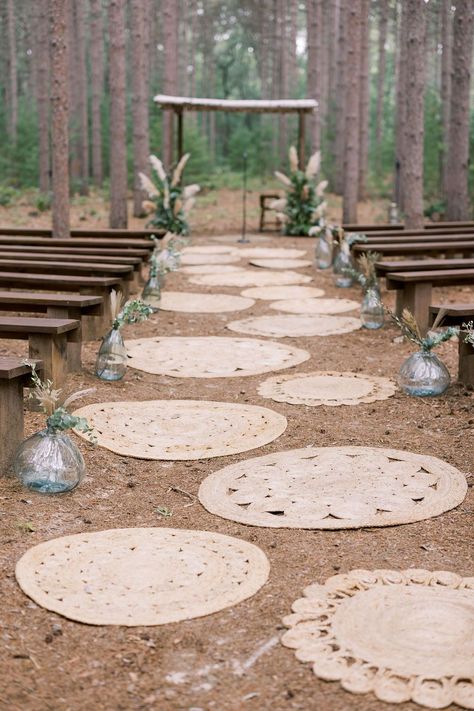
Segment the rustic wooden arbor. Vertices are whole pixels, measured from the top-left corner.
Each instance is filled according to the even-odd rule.
[[[178,97],[174,96],[158,95],[154,97],[155,103],[163,109],[172,110],[177,119],[177,144],[178,156],[183,155],[183,115],[185,111],[214,111],[260,113],[298,113],[298,152],[301,165],[305,161],[305,115],[313,113],[317,109],[318,103],[314,100],[309,99],[297,100],[232,100]]]

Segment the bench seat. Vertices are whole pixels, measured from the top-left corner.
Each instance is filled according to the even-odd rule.
[[[143,249],[147,249],[151,252],[156,247],[152,239],[132,239],[116,238],[113,241],[107,238],[80,237],[76,238],[60,239],[48,237],[36,236],[24,236],[6,235],[0,234],[0,244],[13,244],[32,245],[62,247],[75,247],[110,248],[114,249],[118,248]]]
[[[429,311],[429,322],[431,326],[442,308],[444,314],[438,324],[441,326],[457,326],[462,327],[463,324],[474,320],[474,303],[466,304],[453,304],[431,305]],[[465,342],[462,330],[458,342],[458,380],[465,385],[474,388],[474,345]]]
[[[366,243],[358,243],[352,246],[353,253],[357,255],[368,251],[375,252],[385,255],[409,255],[416,254],[437,256],[441,254],[461,254],[465,257],[468,257],[474,253],[474,234],[472,240],[458,241],[450,241],[402,242],[398,244],[374,242]]]
[[[95,256],[99,255],[104,257],[108,256],[127,257],[137,257],[142,259],[142,261],[147,261],[151,252],[147,249],[120,248],[96,247],[70,247],[66,245],[58,246],[53,246],[32,244],[32,245],[15,242],[14,243],[0,244],[0,254],[13,251],[17,254],[24,253],[38,254],[38,258],[43,258],[39,255],[45,254],[49,254],[53,255],[59,252],[63,254],[72,255],[70,254]]]
[[[428,270],[439,270],[453,269],[474,268],[474,259],[438,259],[410,260],[409,259],[396,261],[382,261],[376,262],[375,267],[377,275],[382,276],[389,272],[398,272]]]
[[[148,238],[153,235],[160,240],[165,234],[164,230],[146,228],[137,230],[131,229],[91,228],[72,228],[70,231],[71,237],[115,238],[126,238],[131,239],[142,238]],[[52,228],[11,227],[0,227],[0,235],[35,236],[39,236],[52,237]]]

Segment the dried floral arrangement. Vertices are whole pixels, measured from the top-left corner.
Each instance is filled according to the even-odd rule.
[[[474,348],[474,321],[470,321],[462,324],[462,330],[465,332],[464,337],[464,342],[471,344]]]
[[[379,260],[381,255],[378,253],[369,251],[360,256],[357,263],[357,268],[343,268],[343,273],[352,277],[354,281],[360,285],[364,291],[378,286],[378,279],[376,274],[375,263]]]
[[[459,327],[449,327],[437,333],[431,331],[424,337],[422,337],[419,327],[415,318],[411,312],[407,309],[403,310],[401,318],[396,315],[390,309],[385,308],[386,311],[401,330],[403,335],[409,340],[418,345],[423,352],[428,352],[459,334]],[[434,321],[433,328],[436,328],[438,322]]]
[[[326,223],[325,218],[321,217],[318,225],[313,225],[309,230],[308,235],[311,236],[319,237],[323,236],[331,245],[334,240],[338,241],[340,233],[342,230],[341,226]]]
[[[156,155],[150,155],[149,159],[154,173],[157,177],[156,183],[143,173],[139,173],[142,188],[148,195],[149,199],[142,203],[143,209],[148,213],[155,212],[147,224],[175,234],[188,234],[189,228],[187,216],[195,201],[195,196],[200,190],[199,185],[195,184],[183,187],[181,183],[182,175],[190,154],[184,154],[174,169],[167,175],[161,160]]]
[[[152,308],[140,299],[135,299],[127,302],[122,306],[122,293],[112,290],[110,295],[112,319],[112,330],[120,330],[123,326],[141,322],[147,319],[153,312]]]
[[[27,397],[37,400],[43,413],[47,415],[47,428],[53,432],[66,431],[71,429],[75,429],[86,434],[89,439],[92,443],[96,443],[96,439],[93,434],[93,430],[89,425],[86,418],[76,416],[69,413],[67,409],[70,404],[87,394],[94,392],[96,388],[91,388],[74,393],[69,396],[62,405],[58,405],[62,389],[54,389],[54,383],[50,380],[41,380],[36,370],[36,364],[29,360],[22,361],[31,368],[31,379],[34,387]]]
[[[324,218],[327,204],[323,196],[328,183],[325,179],[316,185],[315,180],[320,168],[321,157],[319,151],[315,152],[310,158],[305,169],[299,166],[298,156],[295,147],[291,146],[289,152],[290,171],[289,176],[276,170],[275,176],[286,188],[286,198],[276,200],[271,203],[271,207],[277,211],[277,217],[284,223],[285,235],[309,235],[310,229],[315,225],[319,225]]]

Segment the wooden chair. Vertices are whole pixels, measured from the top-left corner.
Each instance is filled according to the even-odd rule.
[[[26,317],[0,317],[0,339],[17,339],[28,340],[29,348],[29,357],[34,360],[42,360],[45,378],[52,380],[57,387],[61,387],[66,377],[68,370],[78,370],[81,366],[81,356],[80,321],[70,319],[32,318]],[[76,347],[72,351],[72,362],[68,360],[68,341]]]
[[[31,373],[30,367],[23,364],[21,358],[0,356],[0,473],[6,473],[10,465],[14,453],[24,437],[24,421],[23,388],[30,383]],[[36,370],[42,376],[42,361],[36,361]]]
[[[431,326],[442,308],[444,314],[438,324],[444,326],[457,326],[462,327],[463,324],[474,320],[474,303],[458,304],[434,305],[430,306],[429,313],[429,322]],[[465,342],[464,337],[465,333],[461,331],[458,342],[458,380],[465,385],[474,387],[474,345]]]
[[[259,196],[260,214],[259,229],[260,233],[265,231],[265,213],[274,210],[267,203],[271,200],[275,200],[280,198],[280,195],[276,193],[261,193]],[[275,222],[271,224],[277,225],[280,223]]]
[[[404,308],[408,308],[415,317],[422,333],[426,333],[429,325],[429,308],[431,304],[433,286],[457,286],[466,284],[474,285],[474,269],[454,269],[440,270],[393,272],[385,273],[387,290],[397,290],[396,312],[399,316]]]

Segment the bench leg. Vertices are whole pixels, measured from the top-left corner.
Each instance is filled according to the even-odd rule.
[[[23,439],[24,435],[23,390],[21,379],[17,378],[11,381],[5,380],[0,380],[0,474],[7,474],[16,450]]]
[[[82,365],[81,358],[82,336],[82,320],[83,316],[80,309],[65,307],[51,306],[47,308],[47,316],[53,318],[67,318],[79,320],[79,327],[71,334],[67,344],[67,360],[68,370],[72,372],[81,370]]]
[[[104,288],[81,288],[80,293],[84,295],[90,295],[101,296],[103,300],[102,315],[83,315],[81,320],[82,326],[82,337],[83,341],[91,341],[100,339],[111,325],[110,306],[110,290],[108,287]]]
[[[405,284],[404,289],[397,290],[397,304],[396,313],[400,316],[405,307],[414,315],[423,336],[429,329],[429,307],[431,303],[432,287],[431,283],[416,283],[414,284]]]
[[[465,343],[464,338],[465,333],[461,331],[459,335],[458,356],[459,356],[458,365],[459,366],[458,373],[458,380],[465,385],[474,386],[474,346],[468,343]]]
[[[29,339],[29,358],[43,361],[43,368],[44,378],[52,380],[56,388],[60,388],[64,384],[67,373],[67,333],[55,335],[30,334]]]

